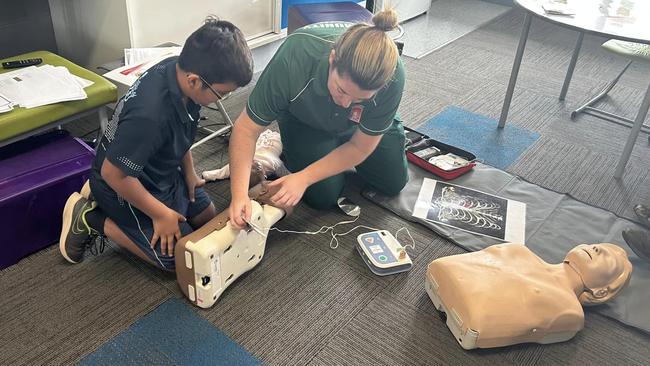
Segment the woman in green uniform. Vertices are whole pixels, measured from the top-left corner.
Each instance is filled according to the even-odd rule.
[[[404,130],[401,122],[396,115],[403,91],[405,76],[396,45],[387,32],[397,27],[397,15],[389,9],[376,14],[373,18],[374,25],[342,23],[316,23],[297,30],[288,36],[258,80],[245,109],[235,123],[230,142],[231,191],[232,199],[229,210],[231,223],[240,228],[250,219],[251,205],[247,193],[255,143],[261,132],[274,121],[278,121],[287,169],[293,173],[270,183],[279,190],[271,199],[279,205],[294,206],[304,197],[305,202],[316,209],[334,206],[344,187],[344,171],[354,168],[369,185],[387,195],[394,195],[400,192],[408,180],[407,167],[404,151]]]

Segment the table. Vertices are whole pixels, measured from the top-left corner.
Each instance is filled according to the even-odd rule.
[[[524,23],[517,50],[499,121],[498,127],[503,128],[506,122],[531,23],[533,17],[570,29],[577,31],[578,35],[574,50],[558,100],[564,101],[573,74],[585,33],[639,43],[650,44],[650,0],[569,0],[570,6],[576,11],[574,16],[551,15],[546,14],[542,6],[548,0],[514,0],[515,4],[525,11]],[[633,127],[619,162],[616,168],[615,177],[620,179],[646,115],[650,106],[650,85],[635,119]]]
[[[1,62],[18,59],[43,58],[43,64],[48,64],[56,66],[64,66],[73,74],[93,82],[93,84],[84,89],[88,97],[82,100],[62,102],[29,109],[17,107],[12,111],[0,114],[0,147],[46,131],[83,117],[97,113],[102,127],[107,124],[107,116],[106,105],[113,102],[117,99],[117,92],[116,87],[104,78],[57,55],[47,51],[36,51],[1,60]],[[11,70],[0,69],[0,74]]]

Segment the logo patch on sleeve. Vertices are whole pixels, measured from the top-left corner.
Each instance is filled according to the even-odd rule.
[[[364,105],[354,105],[351,110],[350,114],[349,115],[349,120],[350,120],[356,123],[360,123],[361,117],[364,109]]]

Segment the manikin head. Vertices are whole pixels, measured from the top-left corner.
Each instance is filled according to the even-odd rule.
[[[397,46],[390,36],[386,33],[397,26],[397,15],[393,9],[384,9],[372,18],[374,25],[358,24],[350,27],[344,34],[340,36],[329,56],[330,65],[327,86],[334,102],[344,108],[348,108],[351,104],[358,103],[370,99],[391,80],[395,72],[399,56]]]
[[[627,257],[627,253],[620,247],[616,245],[607,243],[599,244],[582,244],[575,247],[567,253],[564,262],[570,266],[579,276],[582,280],[584,287],[584,291],[579,297],[579,301],[584,305],[597,305],[605,302],[615,297],[627,284],[631,276],[632,266]]]

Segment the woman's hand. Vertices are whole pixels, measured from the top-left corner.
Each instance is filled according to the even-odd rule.
[[[310,184],[302,173],[298,172],[280,178],[268,184],[269,189],[278,189],[277,193],[270,198],[272,202],[280,206],[294,206],[299,202]]]

